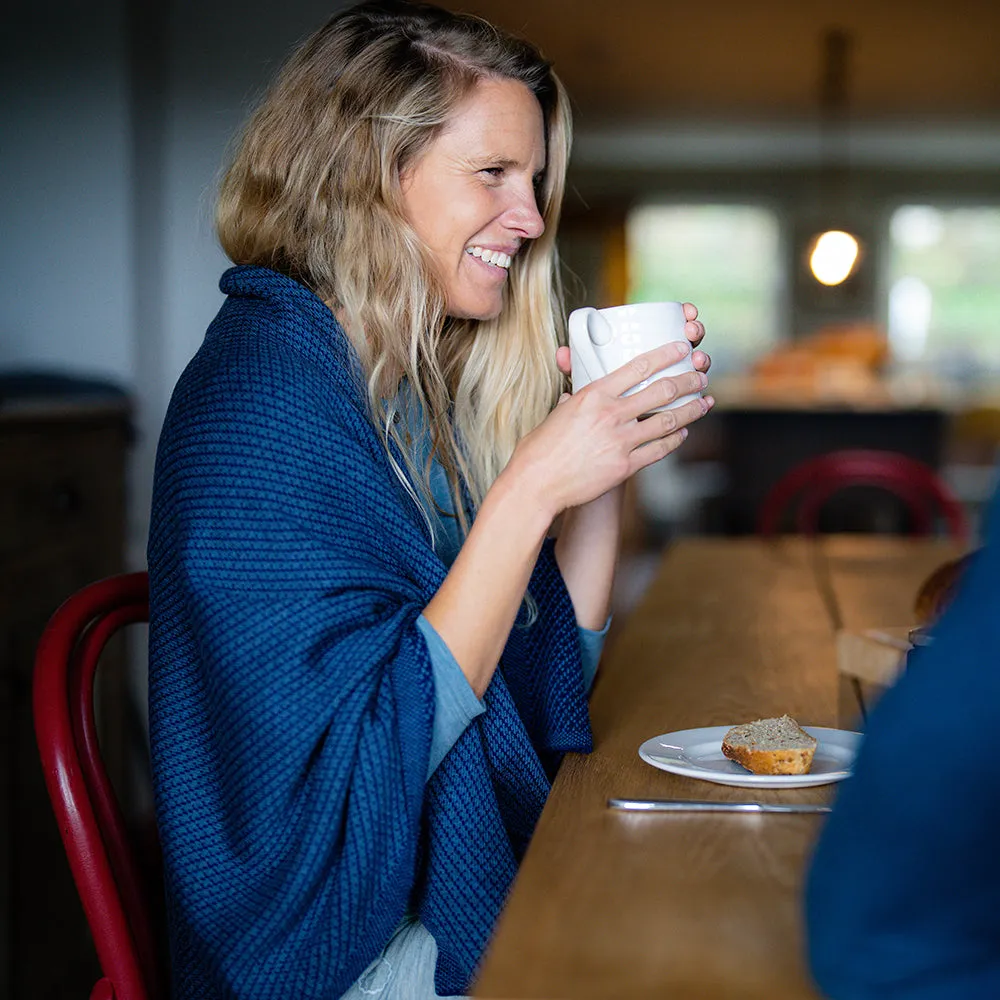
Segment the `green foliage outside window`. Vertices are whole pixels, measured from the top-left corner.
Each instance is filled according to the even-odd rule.
[[[958,374],[972,375],[985,371],[1000,372],[1000,207],[973,207],[948,209],[912,205],[899,207],[891,217],[888,262],[888,322],[891,344],[897,359]]]
[[[714,372],[737,371],[771,348],[779,338],[779,303],[782,279],[779,224],[774,212],[758,206],[713,204],[697,205],[644,205],[632,211],[627,225],[630,283],[629,302],[674,300],[694,302],[710,333]]]

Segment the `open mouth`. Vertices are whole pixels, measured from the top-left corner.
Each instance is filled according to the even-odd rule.
[[[466,253],[481,260],[485,263],[505,270],[509,269],[512,260],[511,256],[501,251],[490,250],[479,246],[471,246],[466,249]]]

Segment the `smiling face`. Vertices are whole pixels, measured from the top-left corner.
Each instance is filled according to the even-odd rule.
[[[504,284],[511,261],[526,240],[538,238],[545,228],[536,203],[536,190],[545,167],[544,125],[541,107],[529,89],[517,80],[481,80],[457,108],[450,122],[414,163],[402,171],[401,184],[405,216],[430,253],[446,294],[448,316],[481,320],[495,318],[501,311]]]

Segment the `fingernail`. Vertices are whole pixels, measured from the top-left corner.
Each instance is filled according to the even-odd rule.
[[[684,427],[685,428],[681,428],[679,432],[682,438],[682,440],[687,438],[688,434],[688,428]]]
[[[685,357],[691,352],[692,346],[689,341],[679,341],[677,342],[679,354],[681,357]]]
[[[700,373],[700,384],[704,389],[708,384],[708,376],[704,373]]]

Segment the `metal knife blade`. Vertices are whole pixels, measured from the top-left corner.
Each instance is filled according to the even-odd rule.
[[[607,803],[609,808],[623,811],[646,812],[732,812],[755,813],[812,814],[830,813],[831,809],[829,805],[807,804],[792,804],[682,800],[629,799],[610,798]]]

